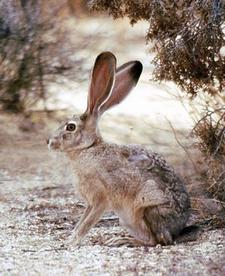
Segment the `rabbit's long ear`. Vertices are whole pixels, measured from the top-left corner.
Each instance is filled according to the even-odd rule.
[[[116,72],[116,77],[114,86],[110,96],[102,105],[100,108],[100,112],[101,114],[106,110],[115,105],[120,103],[129,93],[136,85],[142,72],[143,67],[140,61],[132,61],[127,63],[126,63],[119,67]]]
[[[110,94],[115,80],[116,60],[115,56],[110,52],[103,52],[97,57],[93,68],[91,80],[88,97],[87,109],[85,113],[87,115],[92,115],[97,116],[98,114],[98,110],[102,103],[107,99]]]

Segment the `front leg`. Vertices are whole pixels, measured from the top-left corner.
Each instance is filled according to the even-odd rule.
[[[105,202],[97,202],[97,204],[90,206],[86,209],[85,213],[81,219],[82,220],[78,222],[78,226],[76,226],[74,231],[69,240],[69,245],[75,246],[80,244],[80,243],[84,237],[88,232],[99,220],[101,216],[104,212],[106,208],[106,206]]]
[[[89,214],[92,208],[89,204],[85,209],[84,212],[77,223],[76,223],[75,227],[73,231],[75,232],[76,230],[83,222]]]

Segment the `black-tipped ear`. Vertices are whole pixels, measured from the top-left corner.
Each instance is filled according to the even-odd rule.
[[[98,114],[98,110],[101,105],[107,98],[110,94],[115,80],[116,60],[115,56],[110,52],[103,52],[97,57],[93,68],[91,80],[88,97],[87,109],[85,113],[87,115],[95,114],[96,115]]]
[[[142,72],[143,67],[140,61],[132,61],[127,63],[126,63],[118,68],[116,72],[116,77],[114,86],[110,96],[106,101],[100,108],[100,113],[102,113],[106,110],[115,105],[120,103],[129,93],[136,85]]]

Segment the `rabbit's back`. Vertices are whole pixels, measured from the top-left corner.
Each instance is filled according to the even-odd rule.
[[[136,145],[121,146],[113,144],[102,143],[88,149],[83,150],[78,156],[74,157],[74,168],[80,180],[80,185],[85,190],[86,185],[92,191],[85,191],[84,193],[86,194],[100,189],[108,195],[111,201],[117,199],[119,200],[127,198],[134,200],[141,191],[144,190],[152,189],[152,183],[154,182],[155,197],[164,194],[176,212],[182,212],[189,207],[189,198],[183,182],[180,177],[176,175],[173,168],[167,164],[165,160],[161,156],[146,149],[140,146]]]

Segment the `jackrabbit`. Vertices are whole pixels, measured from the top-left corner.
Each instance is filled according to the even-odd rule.
[[[119,217],[121,222],[127,229],[131,236],[111,239],[105,244],[112,245],[119,245],[126,244],[135,246],[142,245],[154,246],[158,244],[167,245],[172,243],[184,232],[189,214],[190,207],[189,198],[182,180],[175,173],[173,168],[169,166],[161,156],[137,145],[119,145],[107,143],[101,137],[98,127],[98,121],[103,113],[111,107],[121,102],[137,83],[142,71],[142,64],[138,61],[127,62],[116,70],[116,58],[111,52],[103,52],[96,59],[92,73],[86,112],[81,115],[75,115],[64,123],[48,141],[48,145],[50,149],[63,151],[69,156],[76,174],[79,179],[78,189],[80,194],[87,204],[87,208],[76,226],[71,239],[72,245],[78,245],[87,233],[99,220],[106,210],[113,210]]]

